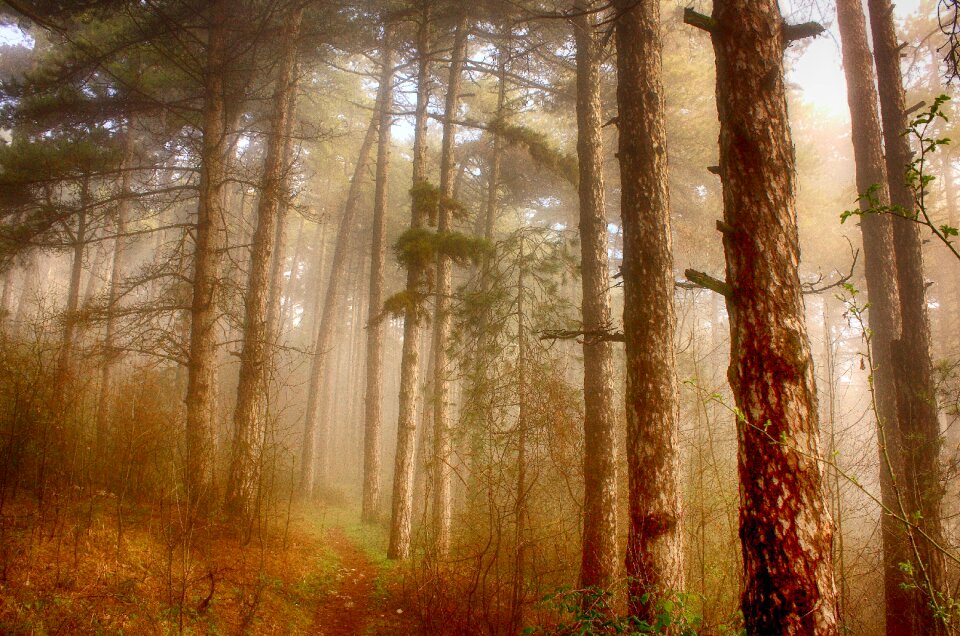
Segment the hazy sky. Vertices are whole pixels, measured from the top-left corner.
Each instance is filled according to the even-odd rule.
[[[822,8],[822,13],[814,9],[812,17],[809,9],[798,13],[821,22],[829,27],[829,32],[812,41],[788,73],[789,82],[801,86],[806,100],[841,118],[850,119],[846,100],[845,82],[840,61],[840,42],[832,3],[825,0],[816,0],[815,4]],[[898,17],[905,17],[917,11],[921,0],[901,0],[895,4]],[[794,5],[810,6],[810,0],[792,0],[784,3],[784,13],[788,14],[787,6]]]

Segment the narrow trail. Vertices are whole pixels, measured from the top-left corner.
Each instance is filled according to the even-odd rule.
[[[376,601],[373,597],[377,573],[377,569],[365,554],[349,540],[341,527],[331,527],[327,533],[327,542],[339,559],[336,575],[337,587],[320,600],[314,618],[312,634],[327,636],[353,636],[363,634],[366,627],[377,613]]]

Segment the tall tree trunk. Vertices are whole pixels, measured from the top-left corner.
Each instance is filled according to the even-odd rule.
[[[407,559],[410,552],[413,499],[413,481],[416,432],[417,401],[419,390],[419,351],[421,344],[421,322],[424,270],[423,264],[413,261],[408,265],[405,293],[407,297],[401,363],[398,415],[398,425],[393,482],[391,521],[387,557],[391,559]],[[414,190],[426,182],[427,110],[430,94],[430,3],[425,1],[421,3],[421,13],[417,36],[418,69],[412,179]],[[423,229],[426,219],[426,212],[414,196],[411,208],[411,230]]]
[[[680,519],[679,399],[675,373],[674,338],[675,331],[674,280],[670,223],[666,140],[662,83],[659,3],[653,0],[619,0],[615,1],[618,74],[619,152],[622,192],[624,311],[623,315],[626,352],[627,457],[630,523],[626,559],[627,574],[630,578],[628,597],[631,614],[655,623],[659,602],[683,591],[684,573]]]
[[[886,626],[888,635],[910,633],[913,592],[902,585],[907,581],[899,565],[909,560],[907,537],[903,525],[895,516],[899,508],[896,482],[903,473],[900,429],[898,420],[895,378],[891,355],[891,345],[900,331],[900,314],[891,216],[867,214],[861,218],[868,297],[870,302],[869,317],[872,333],[873,383],[879,447],[881,500],[888,512],[882,512],[881,529]],[[862,194],[875,187],[873,194],[882,206],[890,203],[884,162],[873,65],[867,39],[866,22],[860,0],[836,0],[851,120],[858,192]],[[872,204],[866,199],[861,199],[861,209],[866,209]]]
[[[445,558],[450,550],[450,527],[452,516],[450,505],[450,393],[448,343],[452,325],[450,313],[450,297],[453,292],[453,263],[448,255],[441,253],[437,257],[436,296],[433,323],[433,513],[434,547],[438,558]],[[460,105],[460,88],[463,76],[463,65],[467,52],[467,39],[469,28],[466,11],[458,19],[450,61],[450,76],[447,82],[447,92],[443,123],[443,139],[440,151],[440,202],[437,218],[437,236],[450,232],[453,211],[447,202],[453,200],[453,185],[456,162],[453,156],[457,132],[454,124]]]
[[[906,498],[908,518],[915,519],[920,532],[910,532],[913,568],[917,586],[912,617],[912,633],[945,634],[946,626],[933,609],[942,607],[945,582],[944,557],[938,546],[942,545],[944,536],[941,513],[942,488],[939,458],[941,439],[930,349],[931,339],[924,285],[923,264],[919,227],[909,219],[893,216],[893,230],[902,324],[900,339],[892,343],[893,368],[897,383],[897,397],[904,467],[902,491]],[[909,140],[904,134],[908,126],[900,64],[900,53],[893,20],[893,3],[889,0],[868,0],[871,29],[877,73],[886,161],[891,203],[907,211],[908,216],[916,212],[914,197],[904,175],[912,156]]]
[[[384,28],[381,61],[379,131],[373,223],[367,329],[365,420],[363,443],[363,462],[362,519],[369,522],[375,520],[379,511],[383,380],[383,325],[380,316],[383,304],[385,251],[386,245],[385,233],[388,173],[390,156],[393,98],[392,86],[394,73],[392,42],[395,26],[387,23]]]
[[[577,62],[577,98],[580,226],[582,275],[582,319],[584,332],[599,332],[612,326],[612,317],[609,293],[608,239],[603,172],[602,109],[600,90],[600,47],[596,39],[593,21],[588,11],[593,6],[593,1],[579,0],[574,4],[574,28]],[[586,337],[583,344],[584,432],[584,503],[582,553],[580,581],[582,587],[607,588],[616,576],[618,568],[617,521],[617,452],[613,381],[615,377],[612,342]]]
[[[301,496],[309,497],[314,494],[318,469],[317,444],[324,384],[327,373],[327,357],[333,346],[333,339],[349,257],[350,242],[356,231],[356,213],[363,180],[369,161],[370,154],[376,134],[380,107],[376,107],[360,147],[340,221],[320,319],[315,337],[308,389],[307,405],[305,414],[304,439],[301,454],[299,489]]]
[[[216,409],[216,363],[218,306],[221,284],[221,268],[226,231],[223,191],[226,178],[229,149],[225,97],[225,80],[227,59],[228,1],[214,0],[209,7],[206,71],[202,120],[203,131],[198,210],[194,251],[193,290],[190,313],[190,335],[186,406],[186,450],[185,479],[189,501],[195,506],[208,504],[212,497],[212,461],[213,426]]]
[[[130,162],[133,151],[133,134],[128,122],[123,138],[124,146],[124,171],[121,180],[120,200],[115,213],[115,234],[109,291],[103,347],[104,355],[101,368],[101,378],[98,396],[96,428],[96,450],[99,461],[103,464],[107,458],[107,430],[110,419],[110,407],[113,390],[113,372],[119,353],[115,348],[116,314],[116,304],[119,303],[124,266],[126,224],[129,211],[130,189]]]
[[[447,349],[452,325],[450,309],[450,300],[452,292],[452,260],[447,254],[439,253],[436,261],[434,327],[432,347],[434,369],[433,396],[433,444],[433,524],[435,553],[438,558],[444,558],[449,552],[452,515],[451,504],[451,431],[449,393],[449,358]],[[455,121],[459,107],[463,67],[466,54],[469,24],[466,12],[462,11],[457,23],[451,56],[444,114],[440,170],[440,199],[437,228],[438,236],[450,232],[453,211],[448,202],[453,200],[455,160],[454,156],[456,130]]]
[[[244,323],[232,445],[225,503],[227,513],[236,518],[248,518],[253,511],[260,482],[260,470],[269,361],[272,344],[268,339],[267,326],[269,315],[270,275],[274,258],[281,258],[274,251],[285,187],[288,142],[287,137],[295,105],[297,89],[297,51],[303,8],[295,8],[286,18],[283,30],[283,47],[273,97],[273,110],[257,209],[256,229],[253,238],[245,300]]]
[[[738,467],[741,494],[740,531],[745,580],[742,607],[748,634],[835,634],[837,630],[837,602],[830,551],[833,524],[827,509],[820,460],[816,395],[798,271],[799,245],[795,204],[795,162],[786,104],[783,57],[787,34],[776,0],[718,0],[714,3],[712,36],[717,68],[717,101],[720,126],[720,173],[723,184],[724,234],[727,303],[731,333],[731,357],[728,375],[738,409]]]

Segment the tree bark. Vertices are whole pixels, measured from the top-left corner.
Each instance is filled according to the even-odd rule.
[[[189,502],[194,506],[205,506],[212,497],[212,469],[211,460],[213,427],[216,405],[216,364],[218,305],[221,283],[220,278],[226,230],[223,203],[223,190],[227,174],[228,142],[225,96],[225,80],[227,59],[227,21],[228,3],[224,0],[213,0],[208,15],[208,34],[204,102],[202,118],[203,134],[201,156],[199,196],[194,253],[193,290],[190,313],[190,334],[186,405],[186,449],[185,480]]]
[[[257,222],[252,244],[245,300],[244,323],[232,445],[225,503],[227,513],[237,519],[249,518],[254,510],[260,483],[260,467],[265,424],[264,416],[271,347],[267,331],[269,316],[270,275],[274,257],[280,258],[274,251],[285,187],[288,141],[289,121],[293,114],[297,90],[297,50],[303,10],[297,7],[286,17],[283,32],[283,46],[274,91],[272,115],[257,209]]]
[[[776,0],[718,0],[714,3],[712,36],[717,68],[717,99],[720,128],[720,175],[723,183],[724,239],[731,337],[731,357],[728,375],[738,410],[738,467],[741,494],[740,531],[745,580],[742,606],[747,634],[837,634],[837,602],[830,551],[833,528],[827,508],[820,462],[816,394],[798,270],[799,245],[795,204],[795,162],[786,104],[783,61],[786,28]]]
[[[324,383],[327,369],[327,356],[333,346],[333,339],[349,258],[350,242],[356,231],[356,214],[363,178],[366,172],[372,147],[377,131],[379,105],[375,110],[361,144],[344,207],[340,220],[322,311],[314,343],[311,365],[300,468],[299,491],[301,496],[309,497],[314,494],[318,474],[326,470],[318,460],[318,432]]]
[[[914,593],[902,585],[907,581],[899,565],[909,560],[907,536],[903,524],[894,516],[900,508],[896,482],[903,474],[900,425],[898,420],[895,376],[891,356],[891,345],[900,332],[901,324],[892,224],[890,215],[867,214],[859,220],[863,236],[865,268],[868,296],[870,303],[869,314],[873,363],[873,386],[879,445],[881,500],[888,512],[881,512],[881,530],[886,627],[888,635],[909,633]],[[851,120],[858,192],[864,195],[871,187],[878,204],[887,205],[890,201],[883,153],[873,65],[870,53],[862,4],[859,0],[837,0],[837,9]],[[872,206],[869,200],[861,198],[860,207],[865,210]]]
[[[439,253],[436,262],[434,327],[432,347],[434,369],[433,396],[433,444],[433,522],[435,555],[439,558],[445,558],[449,552],[452,515],[450,471],[451,441],[449,391],[449,358],[447,348],[452,326],[450,310],[450,300],[452,292],[452,260],[447,254]],[[440,203],[438,212],[437,235],[451,232],[452,208],[446,203],[453,199],[455,161],[454,156],[456,128],[455,123],[459,106],[463,67],[466,54],[469,25],[467,16],[464,10],[459,17],[455,33],[445,103],[440,170]]]
[[[582,274],[582,320],[584,332],[599,332],[610,327],[612,319],[609,291],[608,239],[603,172],[602,108],[600,90],[600,48],[589,11],[593,2],[578,0],[572,8],[577,16],[573,21],[577,61],[577,96],[580,234]],[[614,409],[614,376],[613,343],[585,337],[583,345],[584,431],[584,500],[582,554],[580,573],[580,587],[608,588],[618,571],[617,518],[617,474],[616,413]]]
[[[391,521],[387,557],[391,559],[406,559],[410,556],[417,405],[420,366],[419,357],[422,330],[421,326],[420,305],[423,295],[424,268],[416,261],[408,266],[405,292],[407,296],[401,363],[398,415],[398,426],[393,483]],[[430,94],[430,2],[422,2],[417,37],[418,68],[412,180],[415,188],[426,181],[427,110]],[[421,229],[426,223],[425,211],[415,201],[411,208],[411,229]]]
[[[393,98],[392,86],[394,73],[393,46],[394,24],[385,24],[383,34],[380,87],[380,107],[378,129],[379,133],[374,201],[373,230],[367,325],[365,421],[363,443],[363,481],[361,515],[364,521],[371,522],[376,520],[379,508],[383,381],[383,324],[380,316],[383,304],[385,251],[386,245],[385,232],[387,197],[387,184],[390,156]]]
[[[619,157],[622,189],[621,208],[623,231],[624,330],[626,354],[626,394],[629,533],[626,557],[629,612],[655,624],[660,603],[683,591],[684,579],[681,525],[679,433],[679,399],[675,373],[674,340],[675,329],[673,260],[670,227],[666,137],[664,116],[659,3],[652,0],[618,0],[613,4],[618,14],[616,28],[619,122]]]
[[[902,325],[900,338],[892,343],[893,370],[897,381],[897,404],[900,426],[904,468],[901,491],[904,496],[908,518],[915,519],[920,532],[910,532],[913,571],[917,589],[914,594],[914,608],[911,615],[913,633],[946,634],[946,626],[933,609],[941,607],[945,586],[944,557],[938,546],[943,544],[941,505],[943,493],[939,459],[941,438],[930,349],[931,341],[924,282],[921,242],[918,226],[906,218],[893,216],[893,231]],[[905,171],[912,158],[909,140],[904,134],[908,126],[898,44],[893,19],[893,4],[888,0],[868,0],[877,74],[890,201],[911,216],[916,212],[914,197],[905,177]]]

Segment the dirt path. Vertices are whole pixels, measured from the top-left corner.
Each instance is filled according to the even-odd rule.
[[[338,587],[320,601],[315,614],[312,634],[327,636],[354,636],[363,634],[365,627],[376,614],[377,610],[373,596],[377,570],[365,554],[350,541],[341,527],[332,527],[327,534],[327,542],[337,555],[339,560],[336,576]]]

